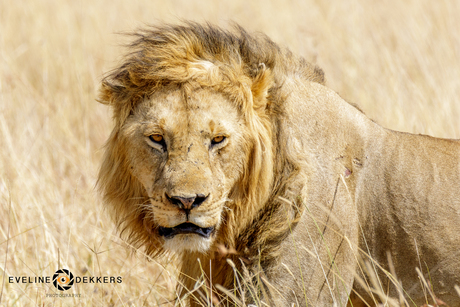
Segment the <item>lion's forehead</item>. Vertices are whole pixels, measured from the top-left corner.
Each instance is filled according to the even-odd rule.
[[[219,93],[206,90],[196,90],[188,94],[180,89],[175,91],[163,92],[153,95],[143,103],[144,105],[140,107],[144,123],[148,126],[154,127],[167,132],[181,133],[203,135],[223,133],[236,133],[241,127],[242,119],[234,104]]]

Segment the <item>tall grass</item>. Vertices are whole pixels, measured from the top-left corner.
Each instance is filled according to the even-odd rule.
[[[172,1],[55,1],[51,0],[25,1],[3,0],[0,4],[0,284],[1,304],[7,306],[153,306],[174,298],[174,267],[169,259],[161,259],[160,263],[148,261],[141,255],[131,255],[123,242],[119,239],[94,189],[102,148],[111,126],[109,109],[95,102],[98,84],[103,74],[115,65],[122,50],[123,37],[115,34],[160,21],[177,22],[181,19],[205,20],[224,26],[232,19],[251,31],[261,31],[324,69],[329,85],[348,101],[358,104],[367,115],[388,128],[451,138],[460,138],[460,81],[460,32],[457,27],[460,16],[460,2],[454,0],[384,1],[347,0],[323,1],[242,1],[214,2],[178,0]],[[51,284],[9,283],[9,276],[51,276],[60,267],[68,268],[77,276],[122,276],[122,284],[76,284],[69,292],[81,294],[80,298],[50,298],[45,295],[58,292]]]

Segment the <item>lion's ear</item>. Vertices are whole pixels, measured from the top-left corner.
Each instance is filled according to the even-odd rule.
[[[115,80],[109,76],[104,79],[101,84],[98,95],[97,102],[108,105],[112,107],[113,112],[113,116],[116,120],[118,124],[122,124],[132,111],[134,104],[133,99],[128,91],[125,86],[121,85],[119,81]]]
[[[273,81],[273,76],[270,69],[267,68],[264,63],[260,63],[258,67],[256,76],[253,78],[253,82],[251,88],[254,104],[254,109],[265,108],[268,102],[267,98],[268,96],[268,90],[272,87]]]
[[[102,80],[98,95],[97,101],[100,103],[113,106],[119,101],[123,98],[123,93],[126,93],[126,88],[122,85],[120,81],[115,79],[111,76],[107,76]]]
[[[111,83],[106,80],[103,80],[99,89],[98,95],[96,100],[100,103],[103,104],[107,105],[111,105],[114,100],[114,96],[113,87]]]

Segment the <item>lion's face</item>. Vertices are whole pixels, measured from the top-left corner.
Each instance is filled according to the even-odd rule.
[[[244,120],[232,104],[221,94],[205,89],[192,90],[186,94],[184,90],[176,88],[159,91],[138,105],[122,127],[121,134],[129,149],[127,158],[132,175],[140,181],[149,197],[150,202],[143,205],[148,213],[144,219],[144,228],[154,236],[158,236],[164,239],[164,248],[177,251],[192,250],[204,252],[209,249],[219,230],[225,210],[229,210],[228,197],[232,189],[243,173],[243,166],[247,161],[248,146],[245,137]]]

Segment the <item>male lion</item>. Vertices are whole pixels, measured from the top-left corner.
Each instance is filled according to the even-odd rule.
[[[227,305],[249,303],[273,306],[344,306],[352,301],[350,296],[373,305],[381,299],[369,289],[406,301],[411,307],[433,302],[434,296],[452,306],[460,306],[460,300],[454,287],[460,283],[460,145],[458,141],[390,131],[376,124],[325,86],[322,71],[277,45],[264,35],[250,35],[238,26],[232,33],[210,25],[188,23],[184,25],[152,27],[135,33],[135,39],[121,65],[103,80],[99,100],[113,107],[115,126],[107,142],[104,160],[99,175],[98,185],[117,223],[131,243],[154,256],[170,251],[181,256],[181,280],[184,294],[191,294],[191,305],[206,304],[209,299]]]

